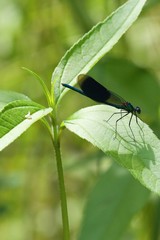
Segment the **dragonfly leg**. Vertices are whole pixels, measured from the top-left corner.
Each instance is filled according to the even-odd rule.
[[[138,116],[136,114],[135,112],[136,122],[140,129],[143,135],[143,136],[141,135],[142,138],[144,138],[144,133],[143,130],[138,121]]]
[[[117,135],[118,121],[119,121],[125,117],[130,113],[128,112],[126,112],[128,113],[124,112],[121,111],[121,116],[118,120],[117,118],[116,122],[115,135],[115,139]],[[125,113],[127,114],[123,115],[122,114],[122,113]]]
[[[115,134],[114,140],[115,138],[116,140],[117,134],[117,130],[118,124],[117,124],[119,120],[120,120],[129,114],[129,112],[123,111],[122,108],[120,112],[116,112],[111,115],[108,120],[103,120],[107,122],[113,117],[113,115],[117,114],[121,114],[121,115],[121,117],[117,120],[116,121]],[[124,112],[125,114],[126,115],[122,115]]]
[[[138,125],[142,132],[143,132],[142,128],[139,123],[138,121],[138,117],[135,113],[136,121],[137,125]]]
[[[121,118],[122,116],[123,118],[122,113],[127,113],[125,112],[121,112],[123,111],[119,112],[116,112],[111,115],[107,120],[104,121],[108,122],[113,116],[113,115],[117,114],[121,114]]]
[[[107,122],[113,117],[113,115],[117,114],[121,114],[121,115],[121,117],[116,120],[115,133],[115,139],[117,136],[118,130],[117,132],[118,126],[118,122],[129,114],[130,112],[123,111],[122,108],[120,112],[116,112],[111,115],[108,120],[103,120]],[[131,116],[129,122],[129,127],[133,137],[134,142],[136,141],[135,138],[134,132],[133,131],[131,127],[131,122],[134,114],[136,118],[136,122],[141,130],[143,132],[141,127],[139,123],[138,122],[138,116],[135,114],[131,113]],[[122,115],[124,113],[126,114]]]
[[[131,116],[129,122],[129,127],[133,137],[134,142],[136,142],[135,137],[133,131],[131,127],[131,123],[133,115],[133,113],[131,113]],[[137,121],[137,115],[135,115],[136,117],[136,123]]]

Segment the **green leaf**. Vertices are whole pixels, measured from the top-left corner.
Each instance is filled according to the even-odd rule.
[[[13,101],[18,100],[27,100],[31,101],[30,100],[26,95],[19,93],[11,91],[0,90],[0,110],[2,110],[4,106]]]
[[[51,96],[50,98],[50,93],[45,83],[41,77],[37,74],[29,69],[24,67],[21,68],[24,70],[25,70],[31,74],[38,80],[42,87],[48,103],[50,106]]]
[[[34,102],[26,100],[18,100],[12,102],[5,106],[1,112],[0,113],[0,151],[2,150],[17,138],[30,127],[33,123],[42,118],[48,114],[52,111],[52,108],[44,108],[40,105]]]
[[[77,42],[64,56],[56,68],[52,76],[52,89],[54,98],[56,103],[58,101],[61,93],[65,89],[61,86],[61,82],[65,83],[69,83],[73,86],[76,82],[77,75],[81,73],[87,73],[107,52],[117,43],[120,38],[128,29],[136,19],[140,13],[146,1],[147,0],[129,0],[123,5],[114,12],[102,22],[101,22],[94,27]],[[62,93],[61,97],[64,95]]]
[[[136,181],[135,181],[131,175],[127,173],[124,169],[115,166],[110,169],[103,175],[100,178],[90,195],[84,212],[84,218],[82,224],[82,228],[80,234],[79,240],[86,240],[90,239],[95,240],[116,240],[121,238],[129,224],[134,215],[146,204],[150,195],[150,192]]]
[[[150,128],[139,119],[138,120],[140,127],[137,125],[135,115],[132,119],[131,126],[135,138],[134,140],[133,135],[129,127],[130,114],[118,122],[117,130],[117,134],[115,133],[116,121],[121,115],[119,116],[116,114],[107,122],[112,113],[116,112],[114,108],[104,105],[99,105],[97,106],[89,107],[81,110],[72,115],[68,120],[64,121],[64,125],[70,130],[82,138],[87,140],[107,154],[114,158],[117,162],[129,170],[133,175],[136,178],[145,186],[149,189],[159,194],[160,194],[160,143],[159,139],[155,136]]]

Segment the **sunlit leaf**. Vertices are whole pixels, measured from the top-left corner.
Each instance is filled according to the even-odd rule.
[[[57,102],[63,89],[60,82],[69,83],[73,86],[76,82],[77,75],[81,73],[86,73],[107,53],[117,42],[120,38],[128,29],[136,19],[140,13],[142,8],[146,1],[147,0],[128,0],[124,5],[119,8],[112,14],[102,22],[98,24],[93,28],[70,49],[64,56],[56,68],[53,74],[52,79],[52,89],[55,101]],[[64,95],[62,93],[61,97]]]
[[[133,135],[129,126],[130,114],[118,122],[117,133],[115,131],[116,121],[121,115],[116,114],[107,122],[109,118],[116,110],[111,107],[103,105],[99,105],[97,106],[89,107],[81,110],[72,115],[70,118],[64,121],[64,125],[70,130],[82,138],[87,140],[107,154],[114,158],[115,160],[126,168],[145,186],[149,189],[155,192],[160,194],[160,142],[151,129],[139,119],[138,120],[140,127],[137,124],[134,115],[132,121],[131,126],[134,136]]]
[[[26,96],[26,95],[19,93],[11,91],[0,90],[0,110],[6,105],[11,102],[17,100],[30,100],[29,97]]]
[[[52,108],[43,108],[42,106],[31,101],[25,100],[18,100],[12,102],[5,106],[1,112],[0,113],[0,150],[2,150],[17,138],[30,127],[33,123],[42,118],[48,114],[52,111]]]

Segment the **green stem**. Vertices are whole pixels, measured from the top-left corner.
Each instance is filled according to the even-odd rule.
[[[57,124],[56,125],[52,117],[53,127],[54,135],[54,139],[52,139],[52,140],[54,144],[55,153],[56,157],[57,167],[58,174],[59,186],[60,191],[61,207],[62,214],[63,230],[63,238],[64,240],[68,240],[70,239],[69,228],[68,212],[67,207],[66,193],[65,188],[64,180],[63,169],[61,156],[60,145],[59,136],[59,132]]]

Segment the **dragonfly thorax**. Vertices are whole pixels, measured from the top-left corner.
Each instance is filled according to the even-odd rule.
[[[134,107],[131,103],[127,102],[124,102],[123,105],[123,109],[127,111],[129,113],[131,113],[136,114],[136,113],[140,114],[141,112],[141,111],[140,107],[136,106],[138,107]]]

